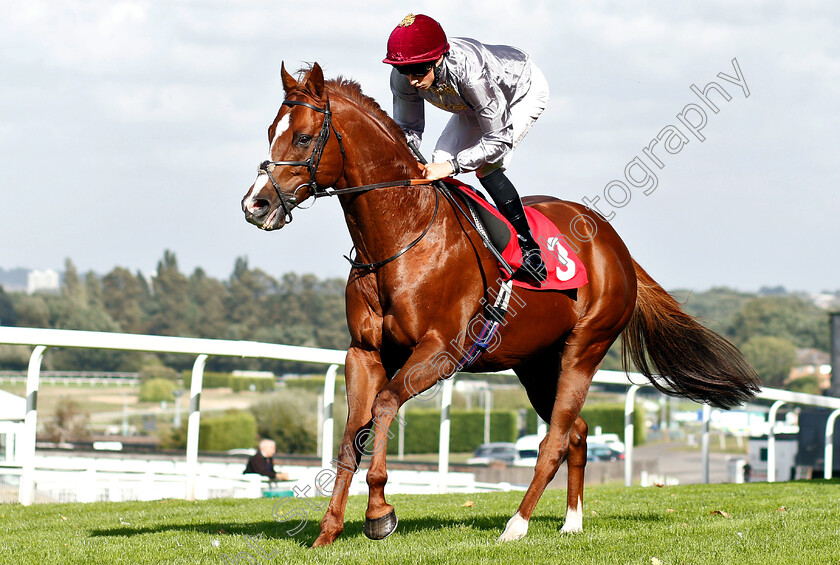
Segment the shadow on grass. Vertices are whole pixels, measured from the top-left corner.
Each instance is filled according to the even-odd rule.
[[[320,515],[305,522],[301,520],[284,522],[272,521],[244,522],[209,522],[201,524],[165,524],[147,527],[119,527],[91,530],[90,535],[94,537],[125,537],[148,534],[157,534],[165,532],[188,532],[217,536],[245,536],[279,540],[287,539],[294,544],[303,547],[309,547],[320,533]],[[490,532],[497,536],[501,534],[510,516],[501,514],[465,516],[461,519],[432,517],[400,519],[397,533],[426,535],[448,528],[467,528],[480,532]],[[643,513],[633,512],[625,514],[613,514],[603,517],[604,521],[633,524],[660,522],[669,520],[659,513]],[[364,520],[345,520],[344,530],[339,539],[351,539],[363,537]],[[532,526],[541,525],[559,532],[566,520],[561,516],[534,516],[531,521]]]
[[[281,540],[287,538],[302,546],[310,546],[320,533],[320,517],[307,522],[297,521],[282,522],[268,521],[234,523],[230,522],[208,522],[200,524],[161,524],[156,526],[142,527],[121,526],[112,528],[103,528],[91,530],[90,535],[94,537],[124,537],[171,532],[195,533],[218,536],[247,536]],[[425,534],[447,528],[467,527],[480,531],[492,531],[501,533],[510,516],[472,516],[461,519],[442,519],[433,517],[414,519],[400,519],[397,531],[404,534],[418,533]],[[364,520],[351,520],[345,520],[344,530],[340,538],[348,539],[363,536]],[[554,518],[535,518],[535,521],[551,520],[562,525],[562,520]]]

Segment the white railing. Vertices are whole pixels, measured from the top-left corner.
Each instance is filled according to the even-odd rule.
[[[37,421],[37,398],[42,358],[48,347],[68,347],[170,353],[197,355],[192,372],[186,455],[187,463],[186,500],[195,500],[200,404],[204,367],[209,356],[221,356],[275,359],[329,365],[326,375],[323,406],[322,465],[327,469],[332,462],[333,404],[336,370],[344,364],[346,352],[334,350],[254,342],[47,329],[0,327],[0,343],[33,346],[27,375],[26,410],[19,500],[24,505],[32,504],[34,496],[34,464]],[[840,398],[818,396],[773,389],[763,389],[757,398],[776,401],[770,415],[768,459],[768,481],[775,481],[775,445],[774,428],[776,411],[784,403],[807,405],[833,409],[826,428],[825,461],[825,478],[831,478],[833,463],[833,423],[840,413]],[[593,382],[628,386],[625,404],[625,485],[632,485],[635,395],[641,386],[649,386],[642,375],[600,370],[596,373]],[[445,491],[448,472],[449,416],[452,394],[453,378],[443,381],[441,408],[439,471],[440,490]],[[709,481],[709,424],[711,411],[707,405],[703,409],[702,470],[704,483]]]
[[[197,355],[192,372],[186,455],[187,461],[186,500],[195,500],[200,404],[204,367],[209,356],[220,356],[275,359],[343,366],[346,353],[341,351],[263,343],[252,342],[81,331],[0,327],[0,343],[34,346],[29,363],[27,378],[25,428],[22,444],[22,466],[19,499],[22,505],[31,505],[34,499],[34,467],[37,420],[37,400],[40,376],[40,369],[44,354],[48,347],[64,347],[104,349]]]
[[[755,398],[774,401],[769,411],[768,418],[768,482],[775,482],[776,466],[775,434],[776,418],[779,408],[785,404],[793,404],[820,407],[833,410],[828,419],[825,432],[825,449],[824,478],[828,479],[832,478],[833,466],[833,433],[835,420],[840,414],[840,398],[814,395],[769,388],[762,388]],[[633,453],[635,394],[642,386],[653,386],[647,383],[638,384],[641,379],[636,379],[634,373],[633,379],[637,381],[628,388],[625,404],[625,486],[632,486]],[[702,412],[702,437],[701,441],[702,461],[702,483],[709,483],[709,445],[711,410],[710,405],[704,405]],[[616,373],[623,376],[625,373]]]

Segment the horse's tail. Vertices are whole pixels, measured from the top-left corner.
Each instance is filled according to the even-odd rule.
[[[698,323],[693,317],[682,311],[678,303],[634,261],[638,286],[635,309],[623,334],[623,363],[626,371],[631,359],[639,371],[646,376],[657,389],[667,394],[679,396],[722,408],[731,408],[752,398],[760,389],[760,379],[741,352],[727,340]]]

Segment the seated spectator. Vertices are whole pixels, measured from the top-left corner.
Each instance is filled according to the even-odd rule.
[[[269,439],[263,439],[259,444],[259,448],[256,454],[250,457],[242,474],[259,474],[267,477],[272,480],[287,480],[289,476],[285,473],[276,473],[272,458],[276,450],[276,445],[274,441]]]

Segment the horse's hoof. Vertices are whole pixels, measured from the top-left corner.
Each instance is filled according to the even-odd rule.
[[[497,540],[497,542],[505,542],[516,541],[524,538],[528,530],[529,521],[522,518],[518,511],[508,522],[504,531]]]
[[[333,544],[333,540],[328,538],[322,535],[317,538],[311,547],[314,548],[319,547],[323,547],[328,546]]]
[[[392,511],[384,516],[376,519],[365,519],[363,531],[367,538],[374,540],[381,540],[386,538],[397,530],[398,521],[394,508]]]

